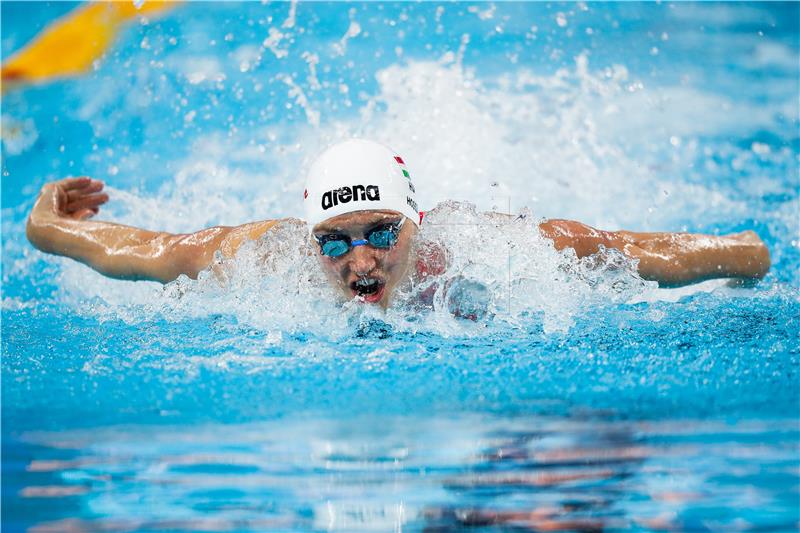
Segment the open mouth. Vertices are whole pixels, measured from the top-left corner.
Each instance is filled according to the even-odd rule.
[[[372,303],[379,301],[383,294],[384,286],[384,282],[376,278],[361,278],[349,285],[355,297],[361,297],[364,301]]]

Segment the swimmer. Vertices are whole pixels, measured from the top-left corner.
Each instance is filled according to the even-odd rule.
[[[412,245],[423,218],[416,204],[416,192],[403,159],[386,146],[372,141],[354,139],[338,143],[322,153],[310,168],[304,192],[305,215],[311,244],[327,277],[346,300],[355,299],[386,308],[391,304],[394,291],[406,280],[414,276],[434,275],[443,272],[441,257],[421,256]],[[193,278],[210,266],[217,251],[231,258],[243,243],[260,237],[287,220],[266,220],[233,227],[219,226],[188,234],[174,234],[148,230],[91,219],[108,200],[101,181],[84,176],[45,184],[29,216],[26,230],[29,241],[42,252],[70,257],[111,278],[170,282],[182,274]],[[638,262],[638,271],[643,279],[657,281],[660,286],[674,287],[716,278],[730,278],[751,283],[763,278],[770,266],[769,249],[753,231],[721,236],[681,233],[645,233],[598,230],[576,221],[553,219],[538,224],[541,235],[551,240],[557,250],[572,248],[579,258],[597,253],[601,247],[614,248]]]

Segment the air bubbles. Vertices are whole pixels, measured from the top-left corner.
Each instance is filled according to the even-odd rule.
[[[759,142],[753,142],[751,145],[751,150],[758,155],[763,156],[770,154],[771,150],[769,145]]]
[[[468,7],[468,12],[477,15],[480,20],[491,20],[494,16],[496,10],[496,6],[494,3],[490,3],[488,7],[484,10],[481,10],[479,6],[472,6]]]
[[[643,90],[644,88],[644,84],[640,81],[636,81],[631,83],[626,86],[626,90],[630,93],[632,93]]]
[[[558,26],[562,28],[566,27],[568,22],[567,21],[566,15],[562,12],[558,12],[556,15],[555,19]]]
[[[348,29],[338,42],[333,45],[336,55],[345,55],[347,48],[347,42],[361,33],[361,25],[356,21],[351,19]],[[355,11],[351,10],[351,17],[354,12]]]
[[[0,138],[3,142],[4,155],[19,155],[26,151],[34,145],[39,137],[39,133],[32,119],[28,118],[23,120],[19,120],[9,115],[4,113],[0,119]]]

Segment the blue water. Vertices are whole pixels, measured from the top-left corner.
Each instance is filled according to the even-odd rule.
[[[2,102],[2,531],[243,531],[596,530],[791,531],[800,524],[800,177],[798,4],[290,3],[190,4],[123,28],[108,55],[87,75],[5,93]],[[42,183],[72,174],[105,179],[112,199],[99,218],[174,232],[300,214],[303,172],[322,146],[352,135],[381,139],[401,153],[411,169],[423,208],[448,200],[422,235],[461,251],[473,243],[459,273],[491,288],[493,312],[476,323],[451,318],[444,308],[395,310],[386,315],[333,304],[312,281],[318,273],[289,247],[273,260],[258,254],[281,246],[279,237],[251,246],[227,266],[228,282],[180,280],[167,286],[108,280],[80,265],[36,252],[24,238],[24,220]],[[756,288],[733,288],[716,281],[676,290],[655,289],[613,254],[590,265],[556,253],[525,227],[488,225],[471,207],[581,220],[598,227],[718,233],[755,229],[770,247],[774,268]],[[73,4],[2,2],[2,55],[6,58]],[[303,231],[288,229],[280,237],[302,240]]]

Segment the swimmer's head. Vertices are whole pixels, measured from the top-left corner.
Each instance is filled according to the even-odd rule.
[[[402,158],[384,145],[370,141],[353,139],[337,144],[327,150],[312,164],[306,183],[304,198],[306,220],[312,233],[311,237],[319,259],[331,282],[341,289],[347,299],[356,297],[366,302],[388,306],[393,291],[406,276],[410,262],[413,238],[420,222],[414,187]]]

